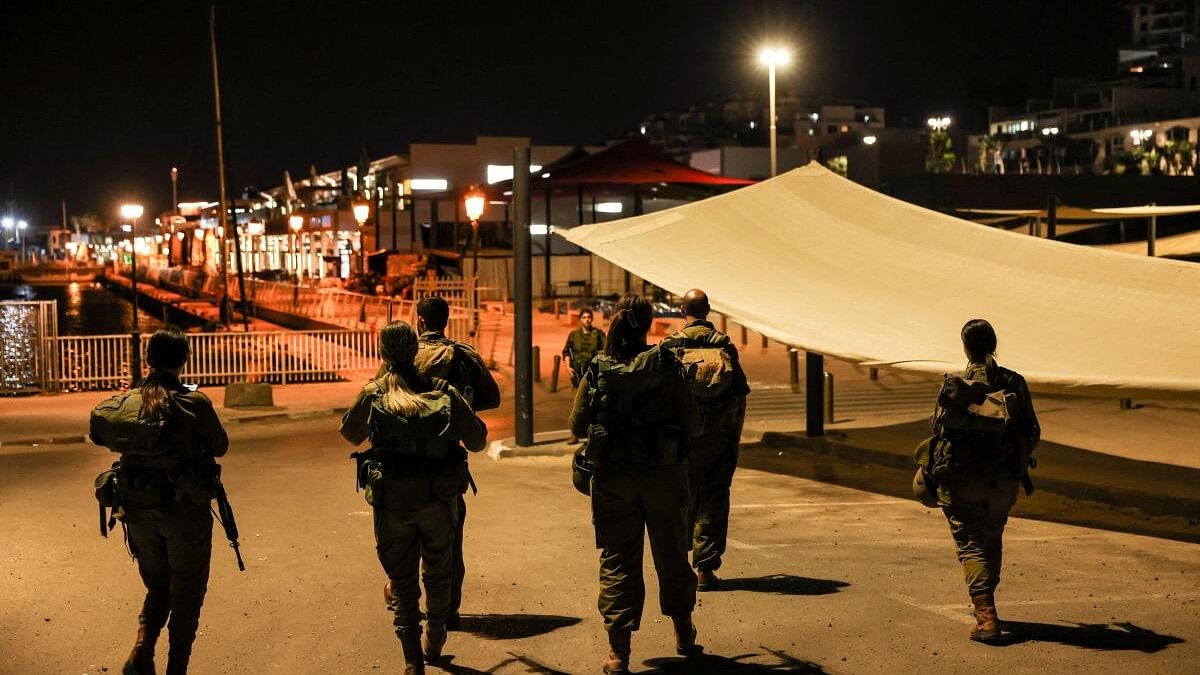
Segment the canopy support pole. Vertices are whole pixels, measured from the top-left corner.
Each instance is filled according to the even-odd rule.
[[[544,288],[544,298],[550,298],[554,296],[554,286],[551,277],[551,219],[552,215],[551,188],[546,188],[544,192],[545,200],[545,223],[546,231],[545,235],[544,262],[545,273]]]
[[[1056,239],[1056,229],[1057,213],[1056,215],[1057,200],[1056,196],[1052,195],[1048,197],[1047,204],[1047,239],[1053,240]]]
[[[1147,239],[1147,255],[1150,257],[1155,257],[1156,253],[1155,249],[1156,245],[1157,225],[1157,216],[1153,214],[1150,218]],[[1151,207],[1156,206],[1156,204],[1152,202]]]
[[[806,371],[805,375],[806,383],[806,437],[819,437],[824,436],[824,378],[823,355],[810,351],[806,351]]]

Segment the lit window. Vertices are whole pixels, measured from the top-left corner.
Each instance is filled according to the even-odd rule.
[[[448,181],[445,179],[419,179],[415,178],[411,180],[410,185],[412,190],[433,190],[442,191],[448,189]],[[510,171],[511,178],[511,167],[509,167]]]
[[[621,202],[600,202],[595,205],[595,211],[601,213],[621,213],[623,209]]]

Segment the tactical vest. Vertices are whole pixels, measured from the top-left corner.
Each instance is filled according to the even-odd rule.
[[[429,392],[421,395],[426,404],[414,413],[406,415],[388,410],[383,404],[383,393],[379,392],[372,400],[368,423],[371,448],[384,460],[395,457],[419,457],[436,460],[450,459],[457,446],[457,440],[452,431],[451,424],[452,401],[449,395],[443,392]]]
[[[589,426],[587,457],[598,467],[609,465],[640,465],[649,466],[670,465],[680,462],[679,443],[681,431],[677,425],[671,424],[671,403],[664,399],[662,390],[668,364],[663,364],[663,357],[674,360],[671,354],[652,348],[639,354],[628,362],[622,362],[607,354],[597,355],[589,367],[588,405],[595,412],[595,423]]]

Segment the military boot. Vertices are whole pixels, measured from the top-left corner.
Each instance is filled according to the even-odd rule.
[[[628,629],[620,630],[615,629],[608,632],[608,638],[610,646],[610,652],[602,665],[604,675],[629,675],[628,669],[631,649],[632,631]]]
[[[719,590],[721,581],[714,571],[705,569],[696,569],[697,585],[697,591],[704,592]]]
[[[441,653],[447,639],[447,630],[445,626],[436,626],[431,623],[427,628],[423,642],[423,647],[426,663],[432,664],[438,662],[441,658]]]
[[[187,675],[192,647],[191,643],[173,643],[169,645],[168,658],[165,675]]]
[[[150,626],[140,621],[133,648],[122,670],[123,675],[157,675],[154,659],[156,641],[159,636],[161,629]]]
[[[971,630],[970,639],[985,643],[993,643],[999,640],[1001,636],[1000,625],[995,606],[993,593],[986,593],[972,596],[976,626]]]
[[[697,630],[691,618],[691,613],[680,617],[672,617],[677,653],[683,656],[690,656],[699,654],[703,652],[703,648],[696,644]]]
[[[401,643],[406,666],[404,675],[425,675],[424,662],[421,640],[422,629],[419,625],[410,627],[396,627],[396,633]]]

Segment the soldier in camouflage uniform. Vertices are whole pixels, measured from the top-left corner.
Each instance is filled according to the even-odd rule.
[[[478,451],[485,447],[487,430],[452,384],[419,376],[412,363],[418,347],[418,336],[406,322],[393,322],[380,331],[380,352],[385,361],[385,374],[367,383],[342,420],[340,433],[355,446],[370,437],[373,446],[360,463],[360,482],[366,483],[373,512],[378,557],[389,579],[383,591],[404,653],[407,675],[423,675],[425,661],[437,663],[446,640],[447,623],[451,615],[455,535],[459,530],[459,487],[466,456],[463,450]],[[378,429],[387,410],[403,418],[404,440],[423,450],[421,455],[392,447],[387,431]],[[422,414],[445,407],[447,396],[449,405],[448,422],[422,426]],[[419,573],[421,567],[426,596],[428,628],[422,645]],[[407,439],[415,429],[438,429],[436,438]]]
[[[686,561],[690,541],[687,525],[688,496],[686,455],[680,440],[698,431],[698,418],[692,395],[671,352],[646,345],[645,338],[651,322],[651,308],[643,298],[627,295],[613,319],[605,352],[591,361],[576,395],[569,423],[576,436],[587,437],[586,456],[595,466],[590,488],[597,548],[601,549],[599,605],[611,650],[602,667],[607,675],[628,673],[632,632],[639,629],[645,594],[642,561],[644,535],[648,532],[659,582],[661,611],[673,621],[678,653],[688,655],[699,652],[692,616],[696,580]]]
[[[1000,366],[993,360],[997,342],[994,330],[986,320],[974,319],[966,324],[962,331],[963,348],[970,359],[962,380],[986,383],[989,391],[1005,391],[1013,396],[1007,408],[1011,423],[995,442],[980,435],[962,435],[946,431],[937,423],[938,413],[933,420],[934,431],[948,443],[958,469],[937,485],[938,500],[948,521],[973,607],[976,624],[969,633],[972,640],[992,643],[1001,638],[1000,623],[996,611],[994,595],[1000,581],[1002,557],[1002,539],[1009,512],[1015,503],[1019,485],[1025,481],[1027,493],[1033,491],[1027,475],[1032,453],[1040,438],[1040,428],[1027,384],[1020,374]]]
[[[572,331],[568,336],[562,352],[563,357],[567,359],[571,374],[572,388],[577,387],[580,379],[593,357],[603,351],[605,343],[605,333],[598,328],[593,327],[593,311],[585,308],[579,312],[580,327]]]
[[[167,675],[186,675],[209,577],[212,541],[211,482],[213,459],[225,455],[229,442],[208,396],[180,383],[179,373],[188,358],[188,343],[183,333],[171,329],[157,331],[148,342],[147,359],[152,371],[138,386],[142,402],[141,416],[167,415],[161,443],[175,446],[158,455],[122,454],[118,478],[123,523],[127,529],[128,541],[147,593],[139,616],[136,642],[123,668],[123,675],[149,675],[155,673],[155,645],[164,625],[169,627]],[[92,434],[92,442],[113,447],[114,439]]]
[[[731,339],[706,319],[711,309],[706,294],[698,289],[691,289],[683,297],[682,310],[686,323],[683,328],[663,341],[660,346],[682,355],[684,350],[718,348],[726,354],[732,369],[731,380],[722,393],[713,397],[696,397],[704,431],[698,436],[687,440],[691,499],[689,518],[693,538],[692,563],[696,573],[698,591],[716,591],[720,581],[715,572],[720,567],[726,547],[730,502],[730,489],[737,463],[740,438],[746,407],[746,398],[750,389],[738,359],[738,352]]]
[[[500,389],[477,351],[469,345],[449,339],[444,333],[449,320],[449,305],[442,297],[430,296],[418,301],[417,308],[420,342],[415,364],[417,371],[424,376],[446,380],[459,392],[475,412],[498,408],[500,404]],[[465,572],[463,548],[467,510],[465,495],[469,488],[475,487],[466,462],[464,464],[459,496],[457,498],[459,515],[453,555],[453,576],[451,588],[451,610],[447,625],[450,630],[458,630],[460,623],[460,610]]]

